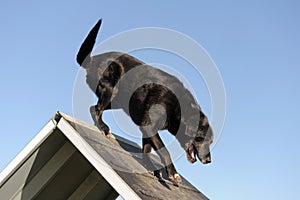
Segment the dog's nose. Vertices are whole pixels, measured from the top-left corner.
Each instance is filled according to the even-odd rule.
[[[208,164],[212,162],[211,161],[209,158],[208,160],[206,160],[204,164]]]
[[[208,154],[202,159],[201,160],[201,161],[203,164],[207,164],[211,163],[211,158],[210,153]]]
[[[201,163],[203,164],[207,164],[211,163],[211,159],[209,159],[203,158],[205,159],[201,159]]]

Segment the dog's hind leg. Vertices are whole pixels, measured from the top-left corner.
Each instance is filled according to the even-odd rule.
[[[114,137],[111,132],[108,126],[109,125],[106,125],[102,119],[103,111],[106,110],[111,109],[111,104],[109,103],[103,110],[103,106],[99,106],[99,101],[98,104],[90,107],[90,112],[93,120],[96,126],[102,131],[103,131],[106,136],[110,138],[114,138]]]

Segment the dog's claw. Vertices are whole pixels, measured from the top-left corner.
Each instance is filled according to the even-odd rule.
[[[110,130],[107,135],[106,133],[106,136],[110,139],[117,139],[115,137],[111,132]]]
[[[154,176],[154,172],[152,171],[148,171],[149,174],[153,176]]]
[[[101,134],[105,135],[108,139],[117,139],[115,137],[111,132],[110,130],[107,134],[105,131],[101,130],[100,129]]]
[[[160,170],[157,170],[153,171],[148,171],[148,173],[152,175],[153,176],[154,176],[159,179],[162,179],[162,172]]]
[[[171,176],[169,176],[169,179],[173,182],[179,183],[183,181],[182,180],[179,174],[175,173],[177,174],[175,174]]]

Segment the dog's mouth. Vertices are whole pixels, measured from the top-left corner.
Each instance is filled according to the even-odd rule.
[[[187,148],[186,152],[187,154],[187,158],[189,162],[193,163],[197,161],[196,156],[196,152],[195,148],[193,144],[189,144],[191,145]]]

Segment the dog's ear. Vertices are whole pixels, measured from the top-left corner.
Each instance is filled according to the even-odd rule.
[[[95,43],[97,35],[101,25],[102,21],[102,19],[100,19],[92,29],[82,44],[77,55],[77,60],[78,64],[85,68],[87,68],[90,60],[90,53],[91,53]]]

